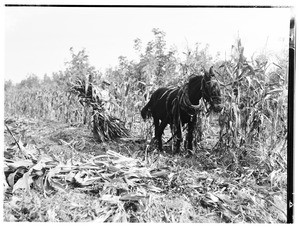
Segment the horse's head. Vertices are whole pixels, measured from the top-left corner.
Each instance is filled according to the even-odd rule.
[[[219,83],[214,79],[215,75],[215,73],[213,69],[213,67],[212,67],[207,71],[205,70],[203,75],[197,75],[199,76],[192,75],[189,80],[188,85],[188,93],[191,104],[191,105],[194,109],[198,109],[200,106],[199,99],[204,98],[205,101],[210,104],[212,110],[216,112],[220,112],[223,108],[221,104],[221,95]]]
[[[219,83],[215,80],[213,78],[215,77],[215,73],[213,68],[212,66],[209,70],[209,72],[205,71],[204,73],[203,88],[203,97],[211,106],[213,111],[218,112],[220,112],[221,111],[223,107],[221,103],[221,95]]]

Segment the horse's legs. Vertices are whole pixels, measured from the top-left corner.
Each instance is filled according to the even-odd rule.
[[[171,146],[172,150],[173,152],[175,149],[174,145],[175,147],[175,140],[174,135],[175,137],[175,131],[173,123],[171,121],[170,125],[171,133],[173,139],[172,140],[172,148]]]
[[[167,118],[163,119],[165,120],[162,120],[156,132],[156,138],[158,141],[158,147],[161,152],[162,150],[162,135],[164,130],[168,123]]]
[[[157,142],[158,146],[158,148],[161,152],[162,149],[162,145],[161,138],[159,135],[159,131],[160,127],[159,120],[158,118],[154,118],[155,134],[155,138]]]
[[[188,123],[188,130],[186,138],[187,144],[187,149],[192,150],[193,148],[193,133],[195,126],[196,122],[196,118],[194,117],[191,118],[193,119],[189,122]]]
[[[176,138],[175,153],[179,153],[180,151],[180,146],[182,139],[181,123],[179,123],[175,128]]]

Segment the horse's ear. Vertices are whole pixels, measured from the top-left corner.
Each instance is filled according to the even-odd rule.
[[[215,72],[213,66],[211,66],[209,70],[209,74],[210,76],[214,76],[215,74]]]

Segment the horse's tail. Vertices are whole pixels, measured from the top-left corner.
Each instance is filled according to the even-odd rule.
[[[151,98],[150,100],[146,105],[141,111],[141,115],[144,120],[145,120],[151,117],[151,108],[150,110],[151,102]]]

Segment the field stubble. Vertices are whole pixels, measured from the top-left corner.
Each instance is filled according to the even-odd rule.
[[[109,222],[195,222],[204,223],[219,222],[281,223],[286,221],[285,209],[286,205],[284,179],[284,172],[268,173],[267,168],[263,169],[257,159],[244,152],[225,150],[213,148],[217,139],[217,135],[212,135],[198,145],[193,155],[172,155],[170,145],[165,145],[165,152],[160,154],[155,150],[147,151],[147,141],[137,138],[129,138],[122,140],[98,143],[93,139],[91,131],[85,126],[65,124],[56,122],[25,118],[18,119],[6,119],[5,140],[5,171],[6,181],[4,199],[4,221],[50,221],[79,222],[86,221]],[[14,140],[8,129],[12,132],[19,145]],[[210,131],[217,133],[218,129],[214,127]],[[165,138],[171,135],[166,132]],[[237,155],[239,163],[235,163]]]

